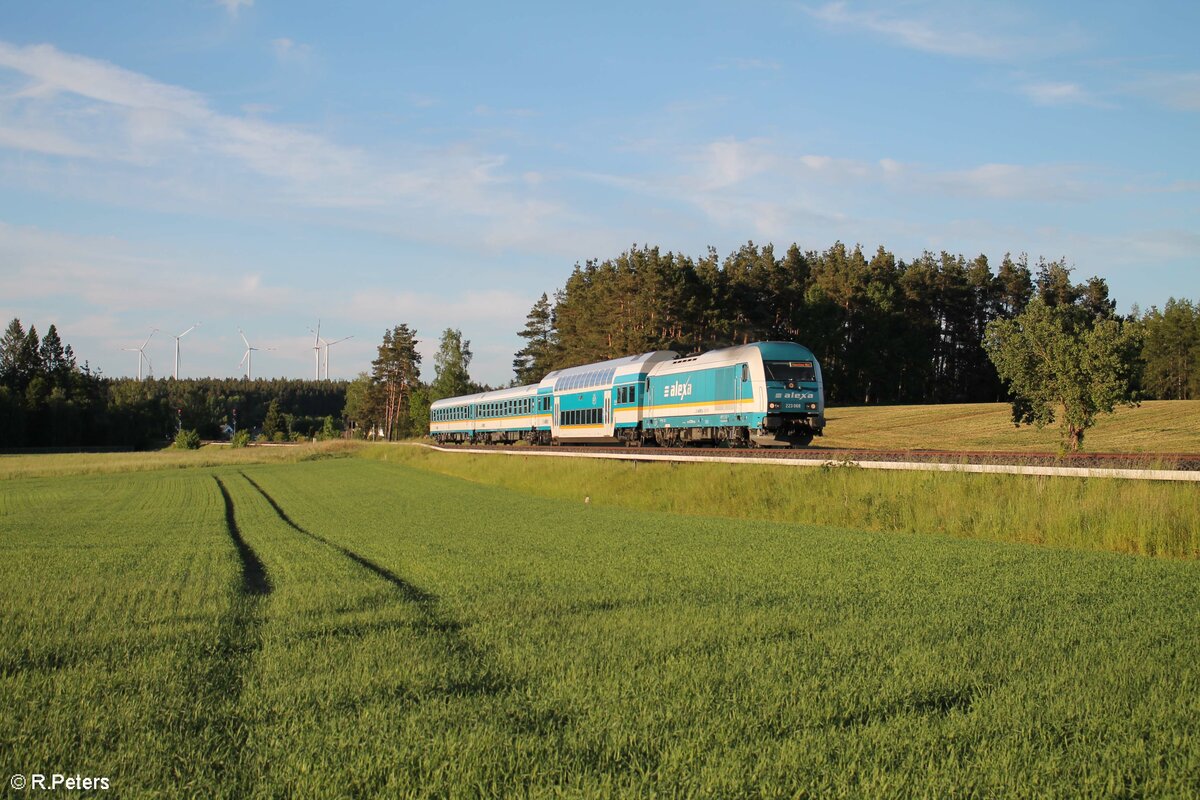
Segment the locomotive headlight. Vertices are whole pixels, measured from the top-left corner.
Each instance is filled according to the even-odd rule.
[[[811,403],[811,402],[806,404],[806,408],[810,410],[816,410],[818,406],[817,403]]]
[[[769,409],[776,409],[780,408],[780,403],[771,402],[767,405]]]

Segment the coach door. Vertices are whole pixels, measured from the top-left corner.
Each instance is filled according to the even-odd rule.
[[[559,435],[560,412],[559,405],[559,399],[556,395],[553,400],[553,410],[551,420],[551,431],[553,437],[558,437]]]
[[[609,436],[613,435],[614,428],[612,410],[612,390],[604,392],[604,403],[603,420],[605,427],[605,433]]]
[[[735,373],[734,380],[736,388],[735,394],[737,401],[737,418],[740,422],[742,418],[743,408],[741,401],[744,397],[752,397],[752,388],[748,381],[749,379],[749,373],[748,364],[743,363],[738,366]]]

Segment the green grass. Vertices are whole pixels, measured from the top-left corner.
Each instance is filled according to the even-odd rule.
[[[220,445],[208,445],[195,451],[181,450],[170,447],[156,451],[101,453],[0,454],[0,480],[21,477],[57,477],[91,474],[95,475],[153,470],[261,463],[288,463],[349,455],[357,451],[361,445],[355,442],[339,440],[300,445],[236,448]]]
[[[1061,443],[1057,425],[1040,430],[1027,426],[1015,428],[1011,421],[1011,408],[1007,403],[909,406],[885,406],[828,408],[825,436],[814,441],[816,446],[834,448],[966,450],[1033,452],[1055,452]],[[1087,432],[1083,450],[1093,452],[1158,453],[1200,453],[1200,400],[1186,401],[1148,401],[1135,408],[1118,408],[1113,415],[1100,415],[1095,427]]]
[[[1200,564],[805,524],[672,514],[533,496],[382,461],[343,459],[5,481],[0,490],[0,699],[0,767],[12,772],[57,771],[109,776],[119,797],[424,796],[1195,796],[1200,785]]]
[[[672,513],[840,526],[876,532],[939,533],[960,537],[1189,559],[1200,558],[1200,493],[1194,484],[1116,480],[868,470],[849,467],[797,467],[720,464],[681,464],[552,458],[540,456],[443,453],[421,447],[377,445],[360,451],[363,455],[533,495],[579,503],[587,496],[593,505]]]

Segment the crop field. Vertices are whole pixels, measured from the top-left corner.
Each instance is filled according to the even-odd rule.
[[[378,445],[361,450],[363,457],[383,459],[526,494],[576,502],[588,497],[590,504],[691,516],[704,515],[781,522],[803,521],[875,532],[940,533],[959,537],[1200,560],[1200,504],[1196,485],[1162,482],[883,471],[834,466],[791,467],[775,465],[646,463],[525,456],[518,448],[495,456],[433,451],[423,447]]]
[[[1016,429],[1011,422],[1011,406],[1005,403],[904,406],[845,407],[828,409],[826,435],[814,442],[819,447],[882,449],[921,449],[999,451],[1055,451],[1061,444],[1057,425],[1038,430],[1027,425]],[[1182,401],[1147,401],[1136,407],[1120,407],[1111,415],[1100,415],[1094,429],[1087,431],[1083,449],[1092,452],[1158,453],[1200,453],[1200,400]]]
[[[54,772],[108,777],[118,797],[545,796],[1194,796],[1200,793],[1200,562],[1078,550],[787,521],[681,514],[549,496],[438,474],[425,463],[350,457],[91,474],[11,477],[0,484],[0,703],[0,763],[9,775]]]

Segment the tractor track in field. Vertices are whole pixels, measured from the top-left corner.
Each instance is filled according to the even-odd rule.
[[[536,452],[579,453],[635,455],[640,453],[668,456],[709,456],[725,458],[770,459],[834,463],[860,461],[985,465],[1062,467],[1092,469],[1148,469],[1186,471],[1200,470],[1200,453],[1074,453],[998,451],[901,450],[811,447],[800,449],[697,447],[621,447],[602,445],[534,447],[488,444],[441,444],[444,449],[468,449],[515,453],[527,449]]]
[[[248,725],[241,711],[241,703],[247,675],[263,645],[264,605],[273,588],[265,565],[243,536],[238,524],[233,499],[222,479],[214,474],[224,505],[226,530],[238,555],[241,568],[241,581],[221,629],[216,650],[207,654],[209,663],[198,691],[213,698],[210,707],[220,709],[213,724],[220,732],[220,740],[227,748],[226,752],[213,754],[212,767],[222,782],[222,795],[235,796],[250,788],[251,778],[241,757],[247,745]]]
[[[447,687],[454,692],[466,695],[485,694],[497,694],[515,688],[516,684],[491,665],[493,660],[469,640],[462,632],[463,625],[458,621],[446,618],[438,608],[438,597],[405,579],[383,566],[357,552],[306,529],[291,518],[277,501],[259,484],[243,472],[238,473],[252,486],[271,507],[282,521],[297,532],[333,550],[393,586],[405,602],[410,604],[418,611],[419,623],[413,628],[421,633],[443,636],[450,652],[461,664],[474,665],[472,679]]]
[[[504,722],[505,726],[515,733],[545,735],[557,734],[574,723],[572,718],[557,709],[541,707],[530,701],[529,688],[525,679],[515,678],[487,650],[476,645],[463,631],[463,624],[444,615],[440,610],[438,596],[414,584],[387,568],[359,553],[307,529],[295,521],[261,485],[243,472],[238,472],[271,507],[282,521],[298,533],[338,553],[392,586],[404,601],[418,612],[418,622],[411,628],[419,635],[437,638],[464,675],[450,678],[435,689],[436,694],[442,697],[471,698],[507,695],[514,704]],[[372,626],[367,626],[355,631],[356,636]],[[377,628],[385,631],[391,625],[383,624]]]

